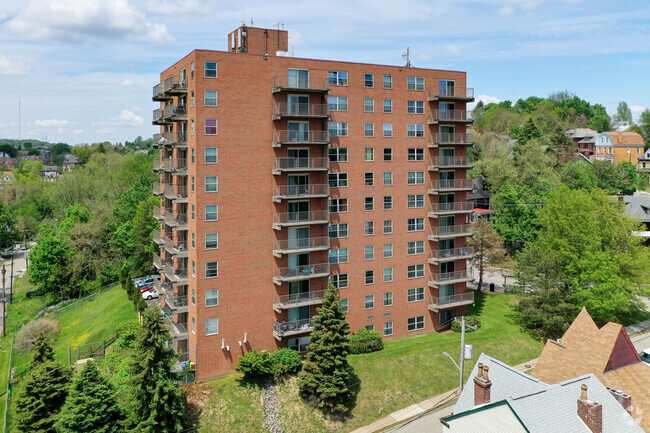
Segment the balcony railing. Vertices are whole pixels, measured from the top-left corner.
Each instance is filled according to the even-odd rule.
[[[317,211],[294,212],[282,213],[278,213],[274,215],[274,224],[280,225],[291,224],[317,222],[325,223],[329,221],[329,212],[326,210],[319,210]]]
[[[166,281],[164,282],[163,283],[161,279],[156,277],[155,279],[154,277],[153,287],[159,292],[157,293],[163,294],[167,292],[168,291],[173,291],[173,287],[170,282]]]
[[[159,230],[154,230],[152,231],[153,235],[153,241],[158,244],[163,244],[163,237],[160,232]]]
[[[157,133],[153,135],[153,146],[158,147],[166,145],[171,145],[175,147],[181,147],[187,145],[186,140],[186,134],[183,132],[165,132],[163,133]]]
[[[186,79],[181,80],[181,78],[176,76],[171,76],[164,80],[163,84],[164,86],[164,90],[166,93],[181,94],[187,93],[187,83]]]
[[[329,116],[328,104],[291,103],[281,102],[273,106],[273,113],[274,117],[280,118],[284,116],[287,117],[315,117],[324,118]]]
[[[290,279],[296,279],[296,280],[308,278],[320,277],[329,274],[329,263],[323,263],[319,264],[312,264],[306,265],[277,268],[275,274],[276,278],[281,280]]]
[[[153,161],[153,170],[156,171],[160,170],[162,169],[164,164],[162,163],[160,158],[154,158]]]
[[[430,254],[429,259],[436,262],[438,261],[451,260],[463,258],[467,258],[473,256],[474,252],[474,247],[459,247],[457,248],[446,249],[440,250],[432,250]]]
[[[435,180],[430,183],[429,188],[430,189],[438,191],[451,190],[456,190],[465,189],[469,190],[473,189],[473,179],[446,179],[444,180]]]
[[[311,185],[280,185],[274,187],[274,196],[284,198],[304,197],[313,196],[329,196],[329,184],[313,184]]]
[[[278,91],[286,89],[289,90],[297,89],[324,92],[329,90],[329,82],[327,78],[303,77],[283,75],[278,75],[273,78],[273,85],[274,91]]]
[[[299,320],[286,322],[275,322],[274,327],[274,334],[276,338],[286,336],[303,333],[310,332],[313,330],[314,326],[311,318]]]
[[[187,224],[187,214],[183,213],[177,213],[165,212],[164,217],[164,221],[166,225],[173,227]]]
[[[444,213],[467,212],[471,212],[473,209],[473,202],[452,202],[450,203],[440,203],[432,204],[430,212],[435,213]]]
[[[153,209],[153,218],[157,220],[161,220],[164,218],[163,214],[163,210],[161,210],[161,208],[157,206],[154,206]]]
[[[187,161],[185,158],[177,159],[168,158],[164,160],[164,170],[169,172],[182,171],[187,170]]]
[[[186,241],[169,239],[169,237],[164,237],[163,240],[165,249],[172,254],[176,255],[184,253],[187,253],[187,245]]]
[[[302,143],[307,144],[311,143],[326,144],[329,142],[329,138],[328,131],[324,130],[296,131],[297,130],[279,130],[275,131],[274,142],[279,143]]]
[[[161,121],[163,118],[163,110],[160,108],[153,110],[153,119],[152,119],[154,123]]]
[[[329,166],[329,158],[322,157],[310,158],[289,158],[284,157],[274,159],[274,170],[294,170],[298,171],[303,170],[327,170]]]
[[[329,249],[329,237],[313,237],[311,238],[296,239],[284,240],[276,240],[274,250],[285,251],[299,250],[312,249]]]
[[[283,309],[317,304],[322,303],[322,299],[324,295],[324,290],[317,291],[311,291],[300,293],[285,295],[276,295],[274,305],[274,309],[278,312]]]
[[[164,111],[164,117],[172,119],[172,120],[177,119],[179,120],[186,119],[187,112],[186,111],[186,106],[182,105],[176,106],[170,105],[166,105]]]
[[[441,121],[454,122],[472,122],[473,120],[471,117],[471,112],[464,110],[432,110],[429,120],[430,123],[437,123]]]
[[[158,83],[157,85],[153,86],[153,93],[152,98],[154,101],[158,101],[162,100],[171,99],[171,97],[164,94],[164,83]]]
[[[163,298],[165,302],[166,306],[167,306],[175,310],[183,309],[182,310],[186,311],[188,306],[187,300],[187,296],[183,296],[177,295],[171,290],[164,292]],[[175,311],[178,313],[179,311]]]
[[[470,88],[451,86],[440,86],[438,87],[433,87],[429,88],[429,98],[432,99],[446,98],[455,99],[474,99],[474,88]]]
[[[169,316],[165,321],[170,330],[171,335],[177,340],[188,338],[187,323],[177,323],[173,321],[173,316]]]
[[[166,198],[174,200],[187,198],[187,187],[184,185],[165,185],[164,194]]]
[[[429,143],[435,147],[440,144],[461,145],[473,145],[474,135],[471,133],[432,133],[429,137]]]
[[[470,167],[474,164],[473,158],[469,157],[461,156],[442,156],[438,157],[432,157],[428,163],[429,167],[440,168],[449,168],[460,167],[458,168],[466,167]]]
[[[183,268],[177,267],[173,264],[173,261],[165,263],[163,270],[165,275],[169,280],[177,283],[187,279],[187,268]]]
[[[153,194],[156,195],[164,194],[165,188],[165,184],[160,183],[158,182],[154,182],[153,187]]]
[[[153,262],[155,267],[159,269],[164,270],[166,266],[171,265],[172,262],[171,259],[166,258],[164,259],[160,257],[156,254],[154,252],[153,257]]]
[[[467,235],[472,233],[472,224],[466,224],[464,225],[445,226],[435,227],[431,227],[430,235],[433,237],[438,237]]]
[[[448,272],[446,273],[432,274],[432,282],[437,285],[437,284],[441,284],[454,281],[461,280],[471,279],[467,271],[463,270],[463,271]]]
[[[464,305],[469,305],[474,304],[474,293],[465,293],[443,297],[430,297],[430,303],[428,306],[429,309],[436,312],[441,310],[446,309],[452,308]]]

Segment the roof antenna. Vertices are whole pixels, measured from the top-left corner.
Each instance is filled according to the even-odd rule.
[[[406,52],[402,53],[402,56],[406,61],[405,67],[412,67],[411,60],[411,56],[410,49],[408,46]]]
[[[253,20],[252,16],[250,22],[251,20],[251,27],[255,26],[254,25]]]

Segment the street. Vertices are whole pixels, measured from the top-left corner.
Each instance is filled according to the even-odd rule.
[[[13,274],[14,278],[18,277],[22,277],[25,273],[26,269],[26,257],[29,251],[22,251],[22,250],[13,254]],[[6,275],[5,288],[8,297],[9,295],[10,280],[12,265],[12,258],[5,258],[0,266],[0,270],[4,264],[6,271]],[[0,301],[0,317],[4,317],[4,303]],[[0,333],[2,333],[2,322],[0,319]]]

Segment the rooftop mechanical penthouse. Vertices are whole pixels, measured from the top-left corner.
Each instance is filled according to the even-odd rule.
[[[475,98],[462,72],[287,57],[288,32],[242,26],[228,36],[228,51],[195,50],[161,73],[161,82],[153,87],[153,100],[161,105],[153,112],[153,123],[161,128],[154,141],[160,154],[153,167],[161,176],[152,193],[161,199],[153,212],[161,227],[153,236],[161,251],[153,260],[161,275],[155,282],[176,349],[196,363],[198,380],[229,374],[238,356],[254,349],[293,348],[303,352],[308,344],[313,320],[329,280],[339,289],[352,329],[373,328],[389,339],[441,329],[474,302],[473,293],[466,292],[468,258],[474,253],[465,243],[472,230],[468,220],[473,208],[465,199],[473,187],[465,172],[473,165],[466,152],[473,140],[466,130],[472,121],[465,106]]]

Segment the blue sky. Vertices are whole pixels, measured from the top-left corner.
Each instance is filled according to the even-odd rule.
[[[227,34],[239,26],[242,20],[260,27],[273,27],[283,21],[290,36],[290,44],[296,56],[397,65],[403,64],[401,54],[410,46],[414,66],[468,71],[468,83],[484,101],[515,100],[533,95],[542,96],[566,89],[593,103],[602,103],[612,115],[619,101],[627,101],[635,115],[650,105],[650,1],[552,0],[384,0],[276,1],[245,0],[3,0],[0,6],[0,78],[4,89],[0,113],[0,138],[19,138],[18,102],[21,106],[20,137],[63,141],[72,144],[103,141],[122,142],[139,136],[148,137],[158,130],[150,124],[151,112],[157,107],[151,100],[151,89],[157,81],[159,72],[195,48],[225,50]]]

